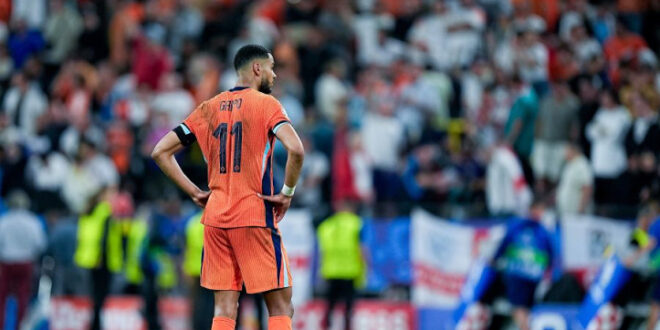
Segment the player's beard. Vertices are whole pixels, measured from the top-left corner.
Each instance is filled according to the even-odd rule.
[[[272,91],[272,86],[267,78],[267,77],[264,76],[261,81],[258,90],[261,92],[266,94],[270,94]]]

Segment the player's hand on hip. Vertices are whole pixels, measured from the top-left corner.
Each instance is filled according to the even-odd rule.
[[[287,196],[280,193],[272,196],[261,195],[263,194],[258,194],[259,197],[265,200],[274,204],[274,206],[276,221],[279,222],[281,221],[284,215],[290,206],[292,198],[291,196]]]
[[[202,208],[204,208],[206,204],[211,193],[210,191],[198,190],[192,194],[191,197],[194,203]]]

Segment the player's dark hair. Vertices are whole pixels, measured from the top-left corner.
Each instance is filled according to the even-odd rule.
[[[234,67],[236,71],[237,71],[245,65],[249,63],[255,59],[263,59],[268,58],[269,50],[262,46],[254,44],[252,44],[241,47],[237,53],[234,58]]]

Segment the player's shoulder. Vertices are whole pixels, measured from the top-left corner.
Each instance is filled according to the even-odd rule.
[[[231,97],[231,93],[227,91],[224,91],[217,94],[204,102],[204,103],[209,104],[215,104],[227,99]]]
[[[251,90],[251,91],[248,95],[248,97],[252,98],[255,100],[264,104],[270,105],[271,104],[275,105],[279,104],[279,101],[273,96],[269,94],[264,93],[257,90]]]

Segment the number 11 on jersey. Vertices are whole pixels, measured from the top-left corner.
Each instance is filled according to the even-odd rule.
[[[232,163],[233,172],[240,172],[241,166],[242,131],[242,122],[235,122],[230,132],[233,137],[234,141],[233,164]],[[227,141],[228,127],[228,123],[222,123],[213,131],[213,136],[219,139],[220,144],[219,157],[220,173],[227,173],[226,162],[226,155]]]

